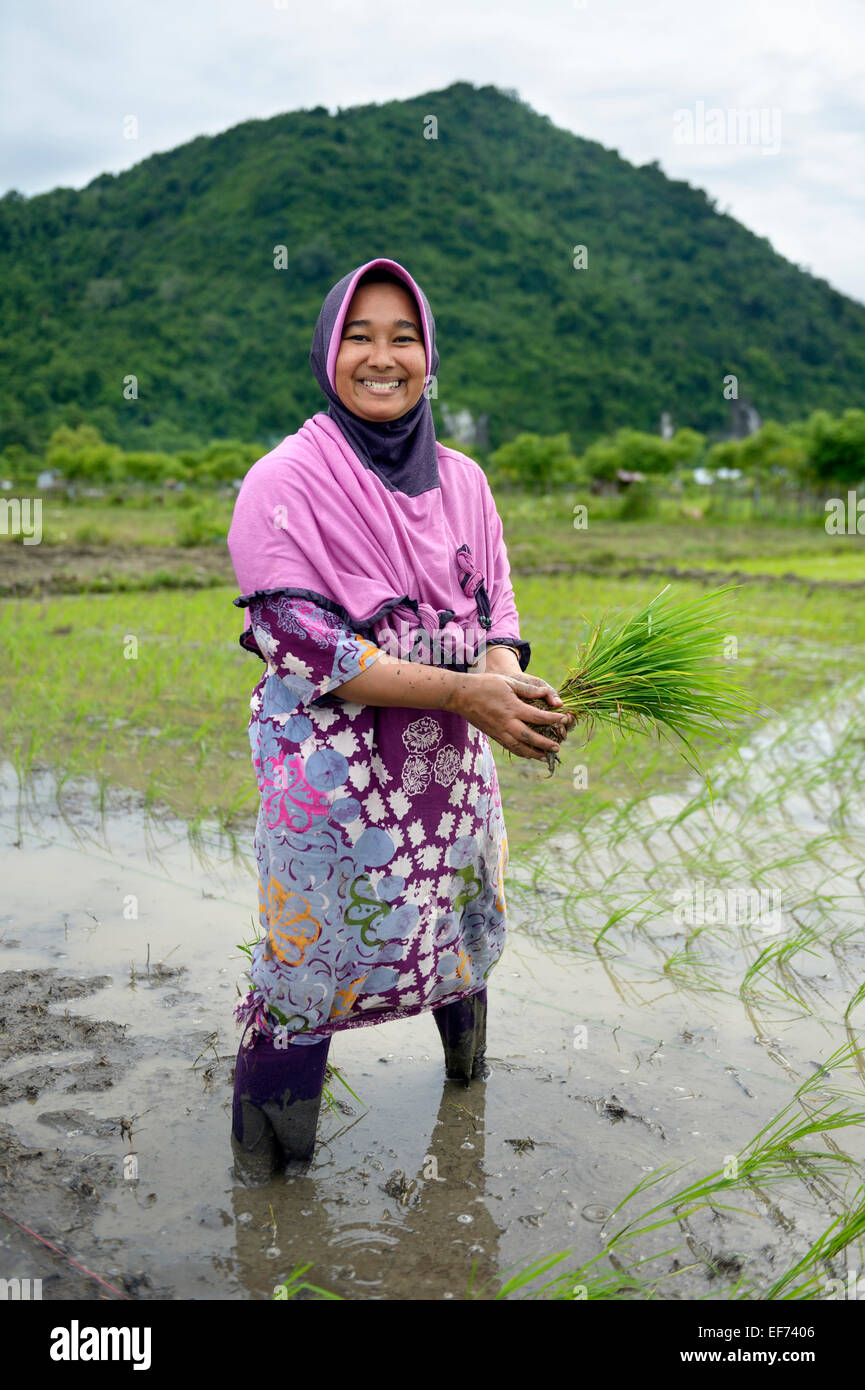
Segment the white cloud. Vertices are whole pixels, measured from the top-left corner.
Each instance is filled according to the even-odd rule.
[[[6,62],[2,187],[33,193],[60,185],[80,187],[103,171],[118,172],[153,153],[251,119],[312,105],[334,108],[409,97],[463,80],[513,89],[554,123],[599,142],[637,165],[656,158],[667,175],[700,185],[780,250],[795,259],[848,293],[865,299],[865,260],[852,252],[849,237],[862,243],[865,220],[862,163],[865,98],[861,76],[865,13],[861,0],[724,0],[585,0],[585,9],[566,0],[471,0],[438,0],[433,10],[385,0],[364,12],[351,0],[288,1],[261,0],[79,0],[79,4],[7,0],[3,19]],[[672,140],[672,112],[699,102],[726,108],[780,108],[783,132],[782,153],[771,158],[750,147],[677,147]],[[123,139],[123,119],[138,117],[139,139]]]

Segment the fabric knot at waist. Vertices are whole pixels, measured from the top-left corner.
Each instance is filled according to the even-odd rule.
[[[459,670],[467,670],[478,658],[484,633],[473,625],[465,625],[456,621],[453,610],[437,610],[425,603],[417,602],[410,605],[405,603],[395,606],[387,617],[375,626],[375,643],[389,654],[403,660],[407,660]]]
[[[427,633],[433,633],[439,630],[443,625],[438,611],[430,605],[418,601],[412,607],[404,603],[397,606],[392,610],[392,614],[396,619],[413,627],[420,625]],[[448,610],[451,619],[454,614]]]
[[[464,543],[456,552],[457,565],[461,572],[460,585],[467,597],[474,598],[478,614],[478,624],[488,631],[491,626],[491,611],[489,599],[485,586],[486,582],[485,577],[473,560],[469,546]]]
[[[491,627],[491,614],[484,576],[473,561],[468,545],[462,545],[455,552],[460,586],[466,596],[474,600],[477,613],[476,624],[457,621],[453,610],[439,610],[419,600],[408,600],[395,605],[388,615],[375,627],[375,641],[381,649],[399,658],[465,671],[477,661],[485,644],[485,635]]]

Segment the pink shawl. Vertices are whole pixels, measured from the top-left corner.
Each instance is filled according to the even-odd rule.
[[[284,594],[310,599],[340,617],[351,629],[379,641],[396,627],[417,636],[417,628],[462,642],[468,656],[485,642],[508,639],[520,648],[523,668],[528,664],[529,647],[521,641],[500,520],[484,473],[474,460],[435,441],[439,484],[413,496],[386,486],[379,474],[386,470],[363,463],[332,416],[318,412],[251,467],[240,489],[227,541],[241,594],[234,602],[244,608],[256,597]],[[249,631],[242,644],[257,651]],[[396,655],[410,655],[402,641]],[[359,272],[350,277],[347,300]],[[332,339],[327,356],[336,356]]]

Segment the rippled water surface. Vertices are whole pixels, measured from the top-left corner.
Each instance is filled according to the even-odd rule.
[[[849,689],[757,734],[736,763],[713,770],[714,805],[695,783],[680,794],[619,801],[582,826],[577,817],[511,866],[509,945],[489,987],[488,1078],[465,1087],[445,1080],[439,1037],[430,1016],[338,1034],[329,1055],[363,1103],[334,1084],[342,1108],[322,1111],[317,1155],[308,1172],[250,1191],[233,1180],[229,1140],[231,1077],[237,1043],[232,1014],[256,900],[251,858],[211,837],[191,845],[186,825],[113,802],[100,820],[86,785],[57,792],[47,775],[20,789],[8,768],[2,783],[3,895],[0,956],[4,1026],[0,1129],[14,1175],[3,1206],[113,1285],[144,1298],[267,1298],[298,1264],[311,1264],[307,1279],[345,1298],[465,1298],[467,1289],[491,1298],[505,1276],[546,1254],[570,1249],[572,1269],[597,1255],[619,1218],[610,1216],[627,1192],[663,1165],[685,1165],[652,1189],[655,1202],[723,1166],[813,1078],[801,1112],[862,1085],[855,1060],[819,1071],[842,1048],[859,1046],[864,1004],[855,1002],[865,962],[862,691]],[[773,1191],[754,1183],[738,1215],[711,1212],[670,1226],[657,1250],[679,1245],[677,1296],[721,1297],[740,1272],[766,1282],[851,1204],[865,1149],[860,1130],[844,1129],[831,1141],[852,1160],[847,1173],[798,1175]],[[96,1296],[98,1286],[16,1230],[4,1236],[3,1264],[49,1278],[44,1297]]]

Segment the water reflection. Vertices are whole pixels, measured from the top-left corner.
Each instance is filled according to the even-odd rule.
[[[304,1278],[346,1298],[429,1299],[464,1298],[471,1282],[474,1297],[493,1298],[500,1261],[500,1231],[487,1206],[484,1162],[486,1082],[475,1079],[468,1088],[446,1079],[422,1163],[414,1171],[390,1170],[373,1152],[346,1157],[342,1134],[323,1145],[306,1174],[276,1179],[264,1188],[233,1187],[232,1198],[237,1234],[237,1276],[253,1297],[272,1298],[275,1285],[298,1265],[313,1264]]]

